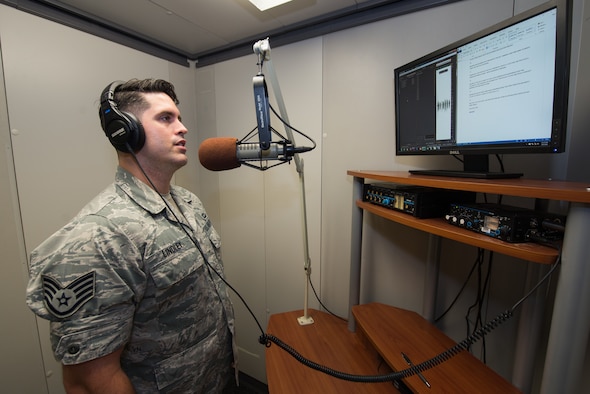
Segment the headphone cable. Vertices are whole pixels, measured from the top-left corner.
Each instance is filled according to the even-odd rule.
[[[159,192],[139,161],[135,153],[130,147],[128,142],[125,143],[127,147],[141,171],[148,181],[153,190],[156,192],[178,222],[179,226],[194,245],[202,256],[205,263],[209,270],[214,272],[224,283],[227,286],[236,294],[255,321],[262,335],[264,335],[264,331],[259,321],[243,297],[224,277],[216,268],[211,265],[197,240],[189,232],[182,223],[175,211],[170,205],[170,204],[163,195]]]

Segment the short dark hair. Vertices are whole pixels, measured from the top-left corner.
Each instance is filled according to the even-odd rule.
[[[133,113],[137,115],[148,109],[149,105],[145,99],[143,93],[166,93],[178,106],[179,102],[173,84],[167,81],[160,79],[149,78],[147,79],[132,79],[120,85],[115,89],[114,100],[120,110]]]

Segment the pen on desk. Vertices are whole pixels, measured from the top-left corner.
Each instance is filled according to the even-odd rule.
[[[417,371],[417,375],[425,385],[429,388],[431,388],[431,386],[422,373],[418,372]],[[413,367],[415,366],[406,354],[402,352],[401,354],[404,359],[408,365],[408,366]]]

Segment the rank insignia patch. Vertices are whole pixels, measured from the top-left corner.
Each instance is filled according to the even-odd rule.
[[[50,277],[46,276],[42,277],[44,297],[45,304],[50,313],[59,318],[64,318],[72,315],[84,304],[94,297],[95,291],[95,273],[93,271],[76,279],[64,288],[60,282]]]

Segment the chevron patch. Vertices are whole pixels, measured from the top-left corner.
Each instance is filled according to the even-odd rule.
[[[72,315],[84,304],[94,297],[95,291],[95,273],[93,271],[76,279],[64,288],[60,282],[48,276],[43,275],[42,279],[45,304],[50,313],[59,318],[64,318]]]

